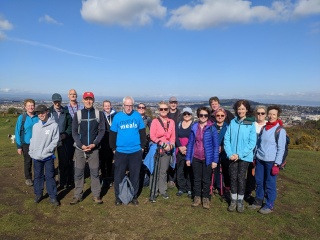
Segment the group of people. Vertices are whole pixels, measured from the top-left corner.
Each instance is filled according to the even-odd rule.
[[[96,110],[93,105],[95,100],[93,92],[84,92],[82,103],[77,103],[77,92],[72,88],[68,94],[70,101],[67,106],[61,106],[62,98],[57,92],[51,96],[53,104],[49,109],[44,105],[35,106],[34,99],[25,99],[24,106],[26,111],[18,117],[15,130],[18,153],[24,156],[25,183],[29,186],[34,185],[35,202],[39,203],[43,197],[44,178],[51,204],[59,205],[54,165],[55,151],[57,149],[59,170],[59,188],[64,189],[74,185],[74,194],[70,204],[74,205],[82,201],[85,176],[85,167],[87,162],[90,170],[92,200],[98,204],[103,203],[101,196],[101,187],[114,187],[115,205],[123,205],[119,195],[119,185],[127,174],[134,190],[132,204],[137,206],[141,177],[141,169],[144,169],[143,162],[150,170],[150,202],[155,203],[160,195],[164,199],[170,198],[166,188],[176,186],[178,190],[176,195],[181,197],[184,193],[193,198],[192,207],[202,206],[205,210],[210,208],[210,195],[214,186],[229,202],[228,211],[244,212],[244,198],[255,190],[256,196],[249,208],[256,209],[264,215],[273,211],[276,194],[276,181],[285,148],[286,133],[279,118],[281,110],[278,106],[257,106],[253,112],[248,100],[239,100],[232,106],[236,116],[221,106],[218,96],[209,99],[210,108],[203,106],[196,110],[196,122],[192,108],[186,107],[179,111],[177,97],[170,97],[169,102],[161,101],[158,106],[159,116],[153,119],[146,115],[146,104],[139,103],[134,111],[135,102],[133,98],[128,96],[123,99],[123,111],[115,112],[109,100],[103,101],[103,111]],[[34,182],[31,173],[32,161],[34,168]],[[275,131],[279,131],[279,139],[275,139]]]

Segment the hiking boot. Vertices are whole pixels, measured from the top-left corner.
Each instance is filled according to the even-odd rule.
[[[244,207],[243,200],[237,200],[237,212],[242,213],[244,212]]]
[[[36,195],[34,199],[35,204],[36,203],[39,203],[42,199],[42,195]]]
[[[237,201],[237,200],[232,199],[230,204],[227,210],[230,212],[234,212],[236,210],[237,204],[236,205]]]
[[[122,201],[120,200],[116,200],[115,203],[116,206],[118,206],[122,205]]]
[[[57,199],[53,198],[55,199],[50,199],[50,203],[54,206],[59,206],[59,201],[58,203]]]
[[[25,182],[26,185],[29,186],[33,186],[33,181],[30,179],[26,179]]]
[[[150,196],[149,201],[152,203],[156,203],[156,198],[153,194],[153,196]]]
[[[262,207],[258,205],[257,205],[254,203],[250,205],[249,204],[248,209],[255,210],[259,209]]]
[[[93,197],[92,200],[97,204],[102,204],[103,202],[101,198],[99,197]]]
[[[268,214],[273,212],[273,210],[269,208],[265,207],[262,207],[264,208],[261,208],[258,212],[262,214]]]
[[[205,209],[209,209],[210,208],[209,204],[210,206],[209,202],[209,198],[203,198],[202,200],[203,204],[203,208]]]
[[[201,198],[199,196],[195,196],[194,199],[194,201],[191,206],[193,207],[197,207],[201,205]]]
[[[164,200],[165,199],[169,199],[169,195],[166,193],[162,194],[161,194]]]
[[[70,205],[74,205],[82,201],[82,199],[81,198],[73,197],[70,203]]]
[[[175,186],[175,182],[174,181],[170,181],[167,183],[169,189],[170,188],[174,188]]]
[[[137,198],[132,198],[134,199],[130,202],[135,206],[139,205],[139,202]]]
[[[176,193],[176,196],[182,196],[184,192],[180,190]]]

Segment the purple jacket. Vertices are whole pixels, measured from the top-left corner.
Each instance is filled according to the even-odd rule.
[[[211,122],[208,122],[204,129],[203,144],[204,145],[205,157],[206,164],[207,166],[211,164],[213,162],[218,163],[219,159],[219,146],[218,133],[215,127],[213,127]],[[189,138],[188,144],[187,146],[186,161],[190,160],[192,164],[192,161],[194,153],[194,149],[195,139],[198,128],[199,123],[198,122],[194,124],[193,124]]]

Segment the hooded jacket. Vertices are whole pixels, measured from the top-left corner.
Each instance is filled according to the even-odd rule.
[[[57,145],[59,138],[59,128],[53,117],[49,117],[51,118],[48,118],[47,122],[43,124],[41,120],[33,126],[32,133],[32,137],[30,140],[29,154],[33,159],[38,160],[43,160],[47,158],[52,156],[54,154],[54,150]]]
[[[39,120],[38,116],[37,115],[33,115],[31,118],[27,113],[23,113],[26,114],[26,118],[24,124],[24,133],[23,131],[21,138],[20,136],[20,132],[23,118],[23,114],[20,115],[17,120],[15,130],[15,138],[16,144],[18,149],[21,149],[23,144],[30,144],[30,140],[32,135],[32,129],[33,125],[37,123]]]
[[[239,120],[236,116],[230,123],[225,134],[224,139],[224,148],[226,152],[228,158],[230,159],[231,155],[238,154],[240,160],[251,162],[253,161],[253,151],[256,145],[257,139],[256,133],[255,126],[251,120],[244,119],[243,121]]]
[[[204,127],[203,134],[203,144],[204,148],[206,165],[208,166],[209,165],[213,162],[218,163],[219,159],[219,145],[218,134],[216,128],[212,127],[212,122],[208,121],[206,126]],[[197,122],[192,125],[190,134],[187,146],[186,161],[190,160],[192,164],[192,161],[194,153],[194,147],[199,123]]]

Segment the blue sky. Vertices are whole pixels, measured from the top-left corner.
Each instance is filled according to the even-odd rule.
[[[69,88],[74,88],[79,92],[92,91],[98,96],[112,97],[130,95],[136,98],[144,97],[166,99],[173,95],[182,100],[193,99],[207,100],[210,96],[218,96],[222,98],[246,98],[254,100],[263,99],[314,101],[320,102],[320,0],[285,0],[281,1],[259,0],[246,1],[240,0],[97,0],[76,1],[54,0],[0,0],[0,97],[20,93],[38,93],[51,94],[55,92],[66,94]]]

